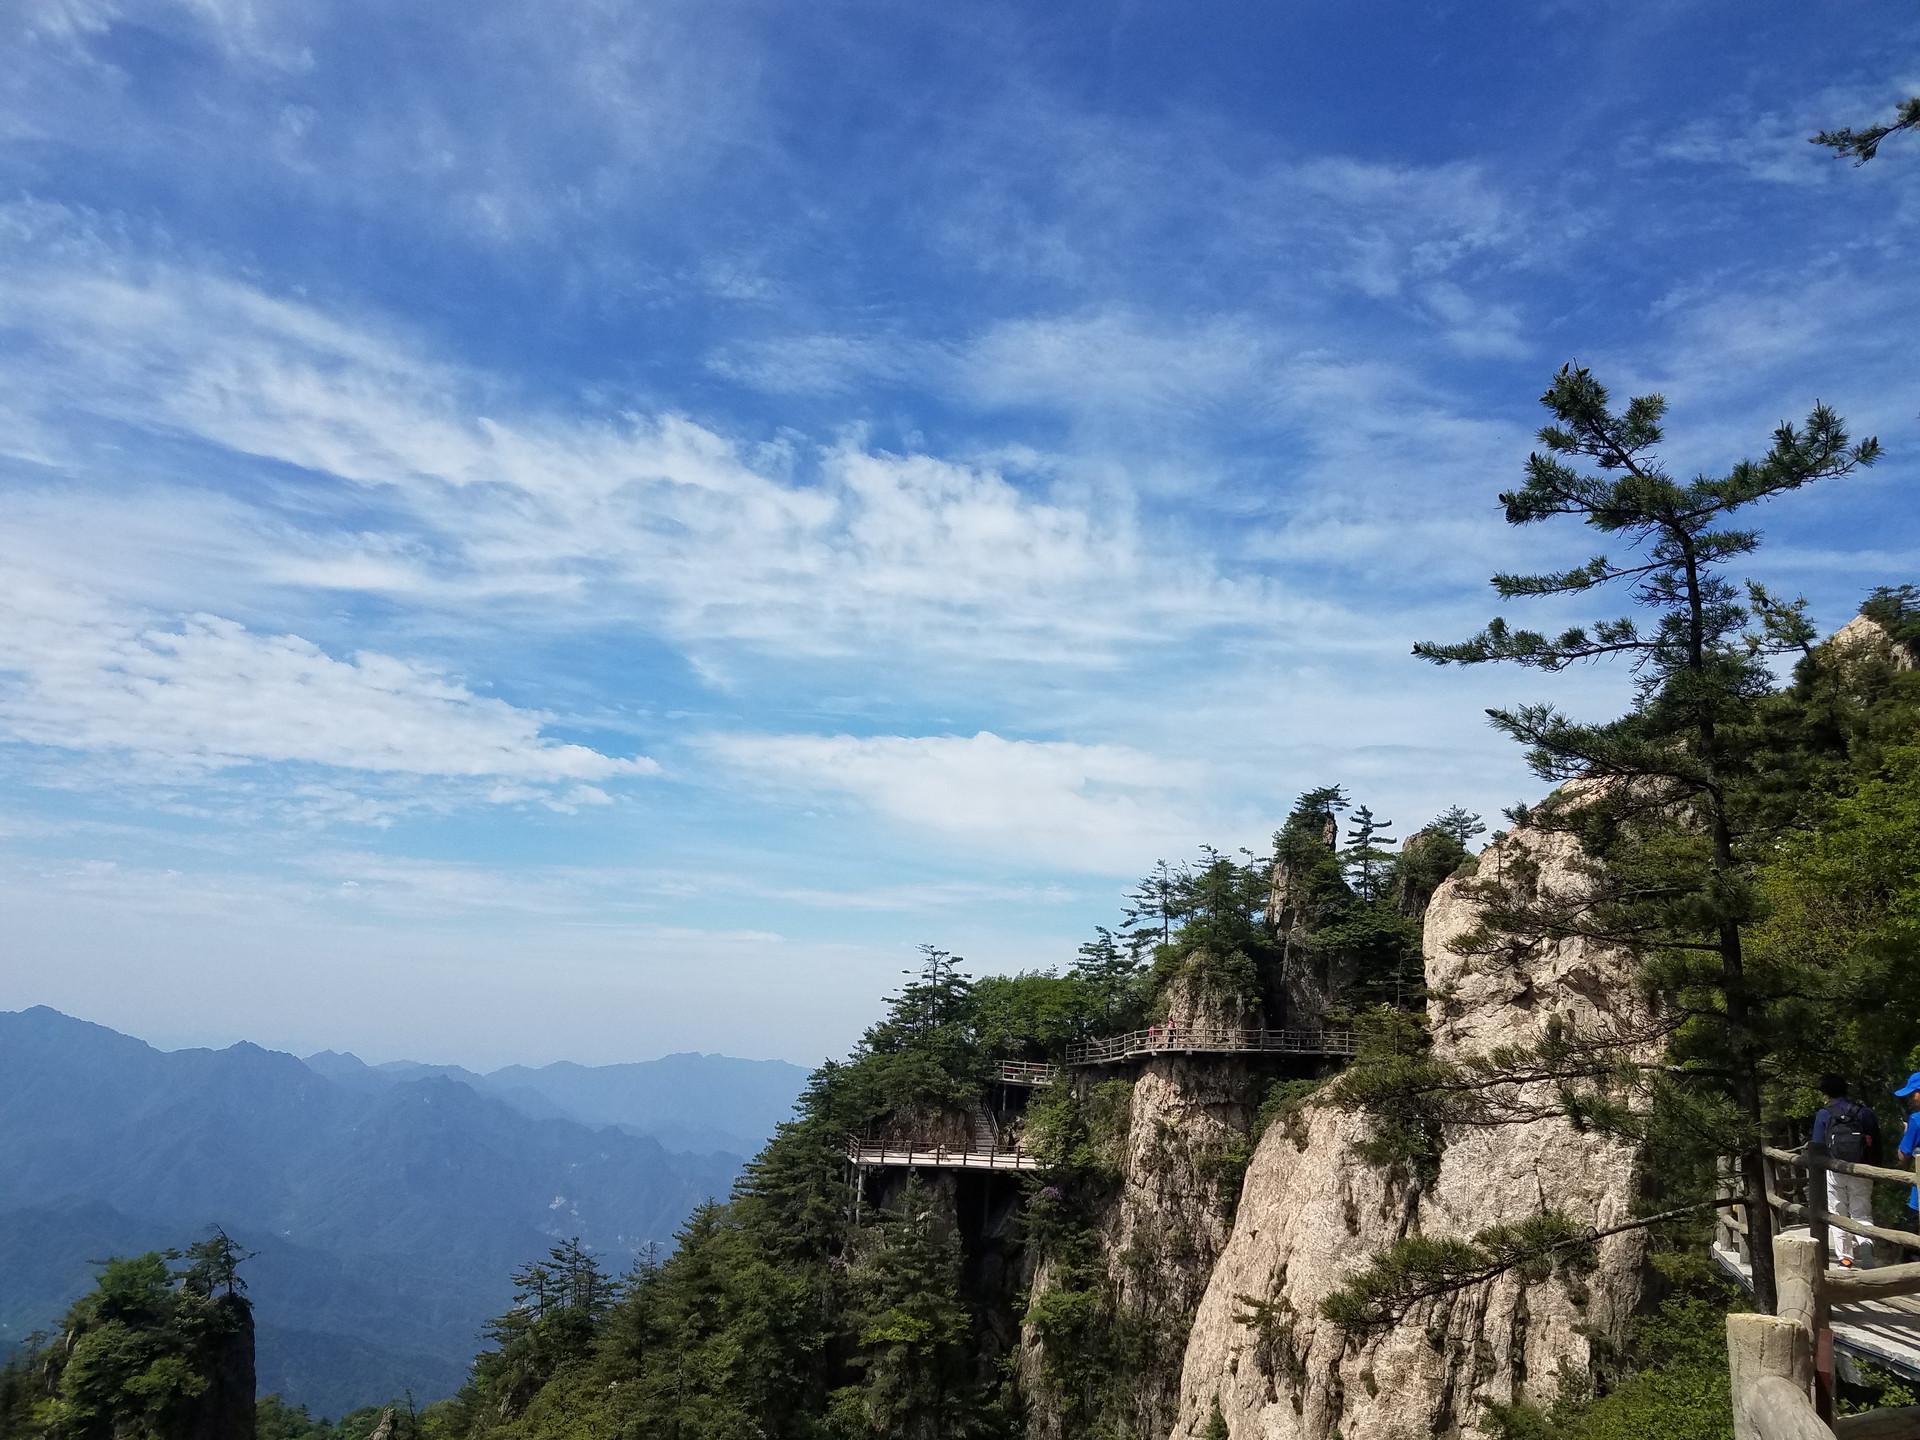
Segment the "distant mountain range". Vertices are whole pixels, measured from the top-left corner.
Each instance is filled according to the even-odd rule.
[[[564,1061],[536,1068],[514,1065],[483,1074],[455,1066],[396,1061],[370,1067],[351,1053],[324,1051],[305,1057],[308,1068],[343,1085],[362,1088],[434,1078],[449,1079],[501,1100],[533,1119],[565,1118],[596,1126],[613,1126],[656,1139],[669,1149],[749,1155],[758,1151],[778,1123],[788,1117],[808,1072],[788,1063],[685,1053],[637,1063],[589,1066]]]
[[[217,1222],[259,1255],[247,1265],[259,1326],[260,1393],[277,1392],[329,1415],[410,1390],[422,1401],[451,1392],[462,1381],[483,1321],[506,1306],[510,1271],[558,1239],[577,1234],[619,1271],[648,1243],[665,1244],[695,1204],[726,1192],[742,1162],[788,1112],[807,1075],[797,1065],[694,1054],[616,1066],[511,1067],[489,1074],[404,1062],[373,1067],[334,1051],[302,1059],[243,1043],[223,1050],[161,1051],[121,1033],[43,1008],[0,1013],[0,1351],[60,1317],[104,1256],[188,1243]]]

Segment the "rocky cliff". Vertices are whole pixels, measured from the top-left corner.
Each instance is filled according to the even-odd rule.
[[[1320,1316],[1321,1302],[1377,1250],[1410,1233],[1461,1238],[1549,1203],[1574,1219],[1602,1226],[1626,1217],[1637,1180],[1637,1156],[1616,1140],[1577,1132],[1557,1117],[1449,1136],[1436,1175],[1428,1186],[1375,1169],[1353,1153],[1367,1126],[1364,1115],[1311,1105],[1292,1123],[1270,1129],[1252,1157],[1230,1235],[1209,1277],[1188,1338],[1173,1436],[1199,1440],[1218,1411],[1235,1440],[1366,1440],[1471,1433],[1490,1401],[1551,1400],[1565,1375],[1590,1373],[1599,1353],[1619,1340],[1640,1297],[1644,1256],[1637,1233],[1606,1240],[1590,1272],[1534,1282],[1510,1275],[1425,1306],[1378,1339],[1354,1339]],[[1425,916],[1424,947],[1435,1053],[1451,1059],[1530,1039],[1556,1014],[1583,1023],[1632,1022],[1638,1004],[1624,955],[1577,942],[1498,966],[1457,955],[1451,945],[1478,923],[1471,880],[1456,876],[1436,892]],[[1484,876],[1508,868],[1560,893],[1583,883],[1568,839],[1521,828],[1490,847],[1478,861]]]
[[[1171,1054],[1151,1056],[1125,1079],[1090,1077],[1081,1083],[1082,1103],[1094,1087],[1102,1089],[1104,1182],[1091,1207],[1090,1224],[1075,1258],[1043,1257],[1036,1268],[1019,1366],[1032,1440],[1076,1440],[1083,1435],[1165,1436],[1175,1421],[1189,1328],[1215,1262],[1229,1238],[1263,1076],[1233,1057]],[[1264,1009],[1232,964],[1199,949],[1187,955],[1165,990],[1163,1023],[1178,1033],[1203,1033],[1267,1023]],[[1061,1392],[1061,1371],[1076,1368],[1065,1354],[1049,1354],[1037,1316],[1050,1296],[1074,1290],[1097,1308],[1096,1328],[1106,1332],[1085,1349],[1098,1354],[1105,1379],[1076,1400]]]

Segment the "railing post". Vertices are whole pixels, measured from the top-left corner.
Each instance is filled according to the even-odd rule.
[[[1815,1408],[1821,1419],[1830,1423],[1834,1417],[1833,1343],[1824,1276],[1831,1259],[1832,1242],[1828,1198],[1829,1191],[1827,1161],[1831,1159],[1826,1146],[1809,1144],[1805,1147],[1806,1201],[1810,1235],[1817,1254],[1817,1271],[1822,1280],[1813,1287],[1813,1356],[1815,1376]],[[1786,1313],[1783,1302],[1780,1313]]]
[[[1814,1407],[1821,1419],[1831,1421],[1833,1409],[1832,1338],[1825,1278],[1826,1268],[1821,1246],[1812,1236],[1776,1234],[1773,1244],[1776,1278],[1778,1316],[1791,1320],[1800,1328],[1811,1363]]]
[[[1752,1313],[1728,1314],[1726,1325],[1734,1440],[1763,1440],[1749,1409],[1759,1382],[1770,1376],[1787,1378],[1805,1392],[1811,1384],[1811,1359],[1802,1330],[1793,1320],[1780,1316]]]
[[[1806,1177],[1806,1204],[1810,1233],[1820,1247],[1820,1259],[1823,1267],[1831,1261],[1830,1219],[1826,1162],[1829,1158],[1826,1147],[1810,1144],[1804,1150]]]

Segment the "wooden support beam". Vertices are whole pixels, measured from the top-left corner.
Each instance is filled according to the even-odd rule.
[[[1920,1261],[1868,1269],[1841,1270],[1827,1275],[1826,1282],[1831,1299],[1838,1304],[1864,1300],[1881,1300],[1920,1292]]]
[[[1827,1264],[1825,1246],[1812,1234],[1777,1234],[1773,1242],[1776,1279],[1776,1314],[1791,1320],[1801,1329],[1813,1361],[1815,1411],[1822,1420],[1831,1420],[1834,1409],[1833,1347],[1829,1304],[1825,1291]]]
[[[1824,1277],[1819,1244],[1808,1234],[1779,1234],[1773,1240],[1778,1316],[1792,1321],[1801,1331],[1811,1355],[1822,1308],[1821,1290]]]

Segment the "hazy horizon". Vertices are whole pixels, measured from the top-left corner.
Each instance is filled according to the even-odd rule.
[[[710,5],[497,8],[27,0],[0,20],[0,393],[0,1006],[46,1005],[145,1038],[468,1064],[608,1063],[686,1051],[816,1062],[849,1049],[923,941],[960,952],[978,972],[1067,962],[1155,860],[1264,842],[1301,789],[1339,783],[1406,834],[1450,803],[1485,814],[1542,791],[1483,708],[1549,695],[1591,714],[1621,705],[1630,676],[1438,670],[1409,658],[1414,641],[1465,637],[1495,612],[1488,574],[1585,560],[1586,537],[1508,530],[1495,495],[1518,482],[1551,372],[1573,356],[1625,396],[1664,391],[1673,472],[1721,471],[1822,399],[1888,448],[1875,470],[1767,507],[1754,573],[1837,628],[1873,585],[1920,580],[1920,517],[1902,498],[1920,428],[1912,155],[1853,169],[1806,142],[1818,128],[1869,123],[1920,84],[1904,61],[1920,23],[1815,5],[1728,18],[1724,7],[1233,6],[1220,9]],[[1592,614],[1534,605],[1527,625]]]
[[[322,1053],[349,1055],[372,1068],[399,1063],[416,1063],[429,1066],[455,1066],[484,1075],[515,1066],[537,1069],[548,1065],[570,1063],[597,1065],[643,1064],[688,1056],[701,1059],[729,1059],[754,1063],[791,1064],[810,1070],[820,1062],[796,1061],[782,1056],[731,1055],[717,1051],[672,1051],[633,1055],[622,1060],[582,1061],[571,1055],[553,1055],[539,1059],[480,1060],[431,1054],[368,1054],[350,1045],[338,1044],[311,1047],[270,1043],[256,1035],[214,1031],[198,1039],[191,1033],[169,1034],[109,1023],[94,1016],[64,1010],[57,1006],[44,1006],[71,1020],[102,1026],[166,1053],[188,1050],[223,1050],[239,1044],[253,1044],[265,1050],[288,1054],[304,1062]],[[39,1007],[33,1002],[0,1010],[0,1014],[17,1014]]]

